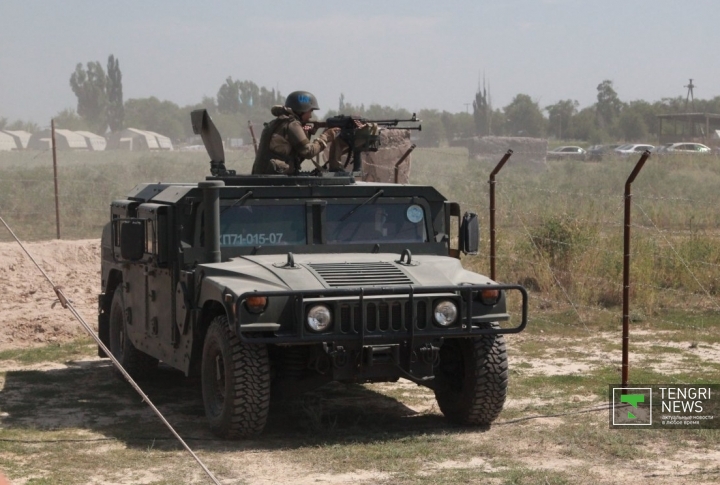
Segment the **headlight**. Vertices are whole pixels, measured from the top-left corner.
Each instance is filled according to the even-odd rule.
[[[324,305],[315,305],[310,308],[307,314],[307,323],[310,329],[317,332],[321,332],[326,330],[332,325],[332,316],[329,308]]]
[[[455,304],[451,301],[447,300],[443,300],[436,305],[434,311],[434,316],[435,320],[439,325],[444,326],[448,326],[453,323],[456,319],[457,315],[457,308]]]
[[[500,300],[502,296],[502,291],[497,289],[484,289],[477,292],[477,299],[483,304],[489,306],[493,306],[497,304]]]

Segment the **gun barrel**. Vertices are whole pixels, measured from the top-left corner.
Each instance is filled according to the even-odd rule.
[[[383,126],[383,129],[394,130],[407,130],[422,131],[422,127],[423,126],[420,125],[412,127],[396,126]]]

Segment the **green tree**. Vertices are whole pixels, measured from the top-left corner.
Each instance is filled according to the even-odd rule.
[[[111,54],[108,59],[107,84],[106,90],[107,94],[107,110],[106,114],[109,127],[112,132],[121,131],[124,127],[124,111],[122,81],[122,74],[119,67],[119,60]]]
[[[343,93],[341,93],[339,98],[338,111],[339,112],[341,113],[344,112],[345,106],[345,97]]]
[[[597,101],[596,106],[597,120],[599,128],[604,130],[609,131],[615,122],[622,109],[623,105],[613,87],[613,82],[610,80],[605,80],[597,86]]]
[[[664,113],[660,104],[661,103],[651,103],[641,100],[636,100],[626,104],[621,113],[621,119],[625,113],[634,113],[642,120],[646,131],[644,136],[651,135],[657,135],[659,124],[657,120],[657,115]]]
[[[506,133],[507,117],[502,109],[497,109],[491,112],[490,120],[489,133],[492,135],[505,135]]]
[[[588,107],[581,110],[571,118],[572,120],[564,135],[568,139],[582,140],[594,143],[599,143],[603,141],[603,132],[598,130],[596,122],[596,112],[594,107]]]
[[[90,130],[90,128],[85,120],[78,115],[73,109],[68,108],[56,114],[53,118],[54,119],[56,128],[65,129],[76,131],[81,130],[86,131]]]
[[[511,136],[517,136],[540,137],[544,136],[546,122],[538,103],[532,100],[530,96],[525,94],[518,94],[504,110],[506,117],[506,133]]]
[[[241,109],[241,102],[240,87],[242,83],[239,81],[234,81],[232,77],[228,77],[223,85],[219,89],[217,96],[217,101],[218,111],[221,113],[232,114],[239,113]]]
[[[436,110],[431,110],[425,109],[418,112],[418,117],[423,120],[422,127],[422,131],[419,136],[418,145],[428,147],[438,147],[442,142],[446,140],[446,133],[441,118],[441,114]]]
[[[0,129],[15,131],[26,131],[32,133],[40,132],[40,128],[38,124],[30,121],[26,122],[19,120],[14,121],[10,122],[5,118],[0,118]]]
[[[648,128],[641,114],[636,110],[625,108],[621,113],[618,119],[618,128],[622,136],[625,141],[641,141],[648,136]]]
[[[481,91],[479,88],[475,95],[475,99],[473,102],[473,116],[475,125],[475,129],[477,136],[487,136],[491,134],[491,122],[492,110],[485,87]]]
[[[240,110],[245,113],[250,112],[254,106],[260,106],[260,89],[253,81],[243,81],[238,83],[239,90]]]
[[[99,62],[88,62],[85,70],[80,62],[77,65],[75,71],[70,78],[70,86],[78,99],[77,112],[88,124],[93,131],[103,135],[107,128],[106,108],[107,104],[107,95],[106,90],[107,82],[107,78],[103,69]]]
[[[577,101],[568,99],[560,101],[553,105],[548,106],[544,109],[548,112],[549,117],[548,122],[548,129],[550,133],[554,134],[556,138],[561,139],[568,136],[568,132],[574,115],[577,114],[577,109],[579,105]]]
[[[441,115],[441,119],[448,142],[458,138],[469,138],[475,136],[476,125],[474,116],[466,112],[452,113],[445,111],[443,111]]]
[[[190,125],[189,111],[181,110],[179,106],[169,101],[161,101],[155,97],[150,98],[132,99],[127,100],[125,104],[125,118],[127,126],[144,130],[153,131],[163,135],[167,136],[175,141],[181,140],[185,135],[185,125]]]
[[[273,89],[269,90],[265,87],[261,87],[259,91],[259,98],[258,107],[263,108],[270,108],[275,105],[284,104],[284,99],[280,99],[280,93]]]

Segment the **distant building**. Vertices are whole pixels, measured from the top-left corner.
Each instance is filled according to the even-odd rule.
[[[658,124],[659,141],[661,145],[669,143],[697,141],[703,143],[708,143],[716,130],[720,129],[720,114],[710,113],[678,113],[674,114],[665,114],[657,115]]]
[[[108,150],[129,150],[133,151],[152,150],[173,150],[172,141],[168,137],[152,132],[131,128],[130,128],[111,134],[108,140],[107,147]]]
[[[26,131],[20,130],[1,130],[6,134],[10,135],[14,138],[17,150],[22,150],[28,148],[28,143],[32,135],[32,134]]]
[[[56,147],[59,150],[88,150],[88,146],[85,137],[73,131],[61,129],[55,129]],[[47,150],[52,148],[52,135],[51,130],[43,130],[43,131],[33,134],[28,141],[28,149],[37,150]]]
[[[104,137],[90,132],[84,131],[76,131],[76,133],[84,137],[86,141],[87,149],[91,151],[102,151],[106,149],[107,141]]]

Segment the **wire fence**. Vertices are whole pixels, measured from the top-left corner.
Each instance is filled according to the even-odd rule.
[[[496,183],[497,279],[505,283],[520,283],[530,290],[530,323],[578,326],[619,323],[622,319],[623,275],[624,186],[636,160],[616,160],[605,163],[556,162],[539,174],[524,166],[512,166],[512,157],[506,168],[498,174]],[[716,158],[674,159],[655,157],[633,182],[630,266],[630,322],[651,322],[661,327],[691,329],[720,324],[720,218],[717,184],[720,179],[720,165]],[[444,177],[440,184],[462,204],[464,210],[478,212],[486,228],[488,224],[488,178],[493,166],[469,160],[453,165],[463,177]],[[466,259],[472,268],[484,273],[489,271],[488,236],[484,238],[485,250],[481,256]],[[433,177],[432,170],[423,174],[429,181]],[[689,314],[701,316],[693,319],[684,318]]]
[[[582,325],[595,320],[620,320],[622,297],[624,183],[635,161],[619,160],[599,163],[555,162],[542,171],[513,163],[512,157],[497,178],[497,279],[502,282],[523,284],[531,293],[530,319],[538,318],[566,325]],[[654,314],[654,320],[677,326],[688,325],[667,316],[674,310],[717,312],[720,308],[720,191],[720,166],[715,158],[674,160],[652,157],[633,185],[631,264],[631,319],[641,321]],[[68,239],[98,238],[109,218],[109,203],[114,199],[123,198],[135,184],[160,181],[183,182],[203,179],[208,173],[207,154],[200,152],[137,153],[59,152],[58,175],[61,238]],[[0,155],[0,213],[24,240],[54,239],[56,223],[51,154],[47,152],[19,152]],[[471,160],[463,149],[417,149],[412,154],[411,183],[430,184],[466,210],[478,213],[484,228],[488,226],[488,177],[494,166]],[[480,256],[463,258],[465,266],[489,275],[488,232],[484,231]],[[227,168],[249,173],[254,153],[246,150],[227,153]],[[0,241],[9,241],[8,235],[0,232]]]

